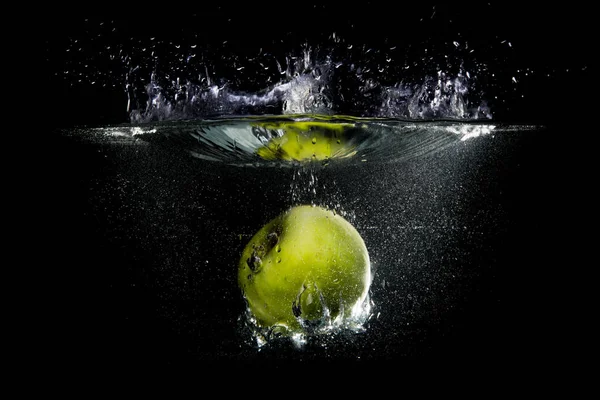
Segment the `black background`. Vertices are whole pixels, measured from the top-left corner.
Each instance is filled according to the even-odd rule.
[[[206,46],[216,46],[226,40],[241,53],[265,45],[275,52],[286,53],[290,46],[322,42],[334,31],[351,42],[377,45],[383,41],[402,47],[414,44],[416,34],[433,41],[456,37],[456,32],[469,41],[483,43],[503,37],[512,42],[513,51],[506,62],[508,75],[520,67],[553,71],[552,79],[535,74],[493,111],[494,119],[501,122],[532,123],[550,126],[546,142],[526,141],[513,156],[521,167],[519,178],[508,189],[514,198],[526,198],[526,206],[516,208],[509,224],[518,235],[507,242],[506,249],[524,251],[524,263],[539,266],[522,276],[522,282],[510,286],[515,291],[505,308],[525,329],[522,337],[514,332],[513,340],[498,348],[488,341],[501,336],[477,337],[477,327],[468,321],[469,316],[479,316],[483,311],[474,305],[455,322],[468,327],[459,338],[448,339],[448,346],[425,360],[448,361],[462,357],[472,362],[503,360],[524,374],[529,368],[540,369],[540,362],[566,357],[571,364],[588,350],[578,340],[586,325],[577,316],[585,313],[580,306],[584,301],[578,290],[583,272],[576,238],[581,205],[588,202],[583,195],[590,183],[591,160],[584,154],[580,140],[590,143],[586,120],[595,115],[595,106],[590,100],[594,92],[591,71],[593,13],[583,7],[561,4],[519,8],[499,2],[448,5],[363,2],[360,6],[346,6],[301,4],[260,9],[250,5],[203,5],[192,11],[189,6],[171,7],[142,4],[134,9],[104,10],[48,10],[27,20],[32,28],[41,32],[45,67],[41,74],[45,98],[33,105],[37,123],[47,128],[41,142],[47,157],[34,194],[47,200],[37,207],[47,211],[39,239],[45,257],[63,265],[58,271],[46,269],[40,274],[48,284],[45,300],[37,307],[37,331],[49,331],[41,341],[44,348],[53,348],[43,362],[50,367],[62,354],[70,363],[94,370],[119,367],[122,348],[110,348],[111,340],[102,337],[103,328],[91,324],[93,310],[82,311],[83,324],[73,321],[73,301],[84,303],[97,293],[86,291],[85,284],[74,288],[70,282],[94,282],[97,277],[88,269],[80,269],[86,254],[97,254],[94,266],[120,261],[121,250],[107,247],[99,255],[97,241],[104,240],[93,222],[80,217],[89,213],[87,198],[89,177],[106,174],[104,161],[91,149],[53,133],[50,128],[129,122],[125,107],[126,97],[122,87],[90,90],[54,77],[61,68],[61,58],[47,56],[61,49],[68,39],[85,31],[84,19],[102,20],[110,17],[120,29],[123,39],[156,35],[166,40],[196,33]],[[143,350],[161,341],[178,341],[167,325],[152,320],[152,315],[139,317],[147,324],[124,333],[133,342],[146,327],[155,331],[133,349],[126,367],[172,367],[200,365],[186,355],[149,359]],[[243,33],[227,28],[230,19],[248,24]],[[89,357],[105,361],[114,356],[114,365],[95,366]],[[90,352],[87,340],[91,337],[105,343]],[[494,54],[483,53],[481,62],[494,62]],[[552,268],[552,273],[540,279],[540,267]],[[477,353],[480,348],[488,349],[491,360]],[[546,219],[546,212],[560,213],[558,218]],[[551,232],[567,232],[574,234],[554,237]],[[549,297],[553,299],[541,307],[540,299]],[[506,253],[503,260],[513,260],[515,255]],[[531,364],[519,365],[520,355]],[[564,318],[556,321],[554,310]]]

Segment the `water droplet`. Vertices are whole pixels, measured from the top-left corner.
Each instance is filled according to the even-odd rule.
[[[281,263],[281,258],[279,257],[277,257],[276,261],[277,263]]]
[[[316,137],[313,137],[312,139],[312,143],[315,144],[316,144],[317,140]]]

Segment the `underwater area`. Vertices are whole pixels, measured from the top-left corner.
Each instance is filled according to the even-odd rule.
[[[83,12],[35,19],[44,34],[44,98],[36,123],[45,159],[35,197],[43,200],[43,228],[38,232],[47,266],[41,275],[49,293],[41,304],[42,346],[49,355],[94,370],[110,365],[117,369],[203,368],[210,366],[249,372],[255,367],[281,369],[291,366],[376,370],[422,362],[461,362],[476,366],[510,365],[513,369],[553,368],[558,359],[574,359],[584,350],[569,342],[578,323],[571,302],[581,275],[564,273],[580,263],[568,249],[577,241],[577,199],[590,168],[580,140],[589,130],[582,122],[591,108],[590,65],[591,19],[585,10],[548,7],[527,12],[489,1],[475,7],[423,3],[395,8],[367,1],[359,7],[343,9],[319,3],[260,10],[246,5],[201,5],[198,9],[114,11],[104,16]],[[290,209],[304,204],[346,221],[359,233],[367,252],[368,281],[351,316],[325,296],[327,283],[305,284],[290,307],[290,326],[261,326],[258,309],[241,289],[256,281],[271,254],[273,264],[287,265],[285,236],[279,227],[268,247],[245,250],[258,230]],[[303,317],[314,298],[302,297],[314,289],[323,309],[315,321]],[[320,247],[328,238],[309,242],[307,229],[295,241]],[[577,18],[577,29],[556,29]]]

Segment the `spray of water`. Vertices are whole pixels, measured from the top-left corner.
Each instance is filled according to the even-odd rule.
[[[442,119],[490,119],[492,114],[486,98],[493,70],[477,59],[477,51],[467,43],[452,41],[435,46],[422,44],[418,51],[384,44],[377,48],[347,41],[333,33],[327,41],[288,48],[284,54],[265,48],[249,49],[240,54],[240,48],[228,48],[225,42],[218,48],[198,46],[193,36],[177,42],[152,36],[124,42],[117,35],[118,29],[102,23],[97,34],[83,37],[73,37],[53,54],[61,69],[53,74],[74,86],[83,85],[124,90],[127,102],[122,105],[132,123],[211,118],[217,116],[318,114],[419,120]]]
[[[220,85],[212,82],[207,71],[199,83],[188,80],[184,83],[177,79],[166,86],[160,84],[156,71],[151,74],[150,82],[145,86],[145,106],[131,110],[131,121],[137,123],[166,120],[206,118],[211,116],[238,115],[318,114],[322,115],[347,114],[362,116],[424,120],[431,119],[490,119],[492,115],[487,103],[477,95],[475,102],[469,100],[470,75],[461,67],[454,76],[439,69],[436,76],[425,76],[420,81],[400,82],[388,86],[371,78],[365,78],[366,70],[355,64],[344,65],[344,61],[337,61],[329,53],[322,59],[317,59],[308,46],[299,58],[293,57],[286,58],[286,65],[277,64],[282,79],[275,84],[255,92],[247,93],[231,89],[227,83]],[[344,98],[350,87],[354,95],[351,100]]]

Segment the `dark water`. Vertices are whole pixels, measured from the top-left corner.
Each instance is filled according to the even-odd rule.
[[[546,348],[559,330],[555,316],[562,311],[554,292],[559,270],[549,249],[559,245],[565,220],[558,214],[549,217],[547,209],[559,207],[566,196],[554,183],[562,176],[556,162],[556,131],[542,126],[498,126],[482,135],[467,138],[453,133],[450,140],[441,140],[448,130],[465,124],[423,123],[418,134],[389,132],[400,156],[405,148],[412,157],[389,158],[383,153],[361,162],[270,166],[209,160],[192,155],[156,125],[140,127],[155,134],[144,137],[114,135],[130,126],[63,130],[52,135],[53,162],[42,172],[49,189],[45,196],[50,219],[44,241],[54,265],[50,272],[55,297],[48,305],[54,331],[47,336],[48,346],[73,362],[93,367],[105,363],[127,368],[174,366],[282,367],[294,364],[348,368],[360,366],[382,367],[390,362],[457,359],[487,365],[518,360],[540,363],[557,355]],[[258,348],[243,320],[245,305],[237,284],[237,262],[247,241],[264,223],[293,204],[312,203],[339,209],[358,230],[366,243],[372,263],[373,279],[371,289],[372,313],[362,333],[343,333],[324,338],[311,338],[300,348],[283,339]]]

